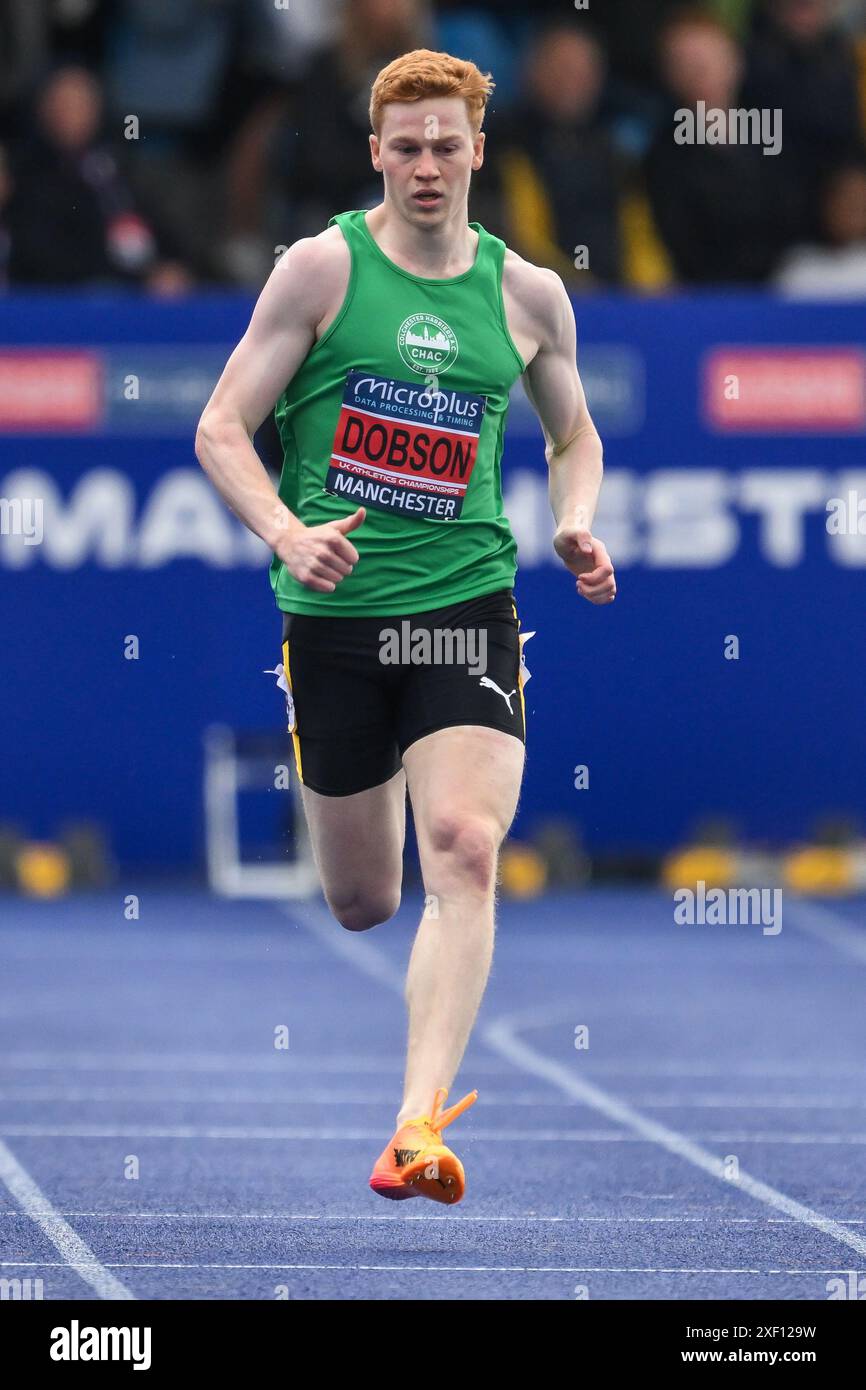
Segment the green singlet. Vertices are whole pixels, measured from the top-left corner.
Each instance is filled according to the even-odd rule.
[[[365,522],[349,535],[361,558],[332,593],[316,593],[299,583],[275,556],[270,568],[278,608],[291,613],[338,616],[388,616],[417,613],[513,586],[516,569],[516,545],[502,506],[500,466],[510,387],[525,368],[506,325],[501,284],[505,244],[473,222],[479,238],[475,263],[460,276],[434,280],[408,272],[387,258],[368,231],[364,210],[334,216],[351,252],[351,272],[344,301],[334,321],[314,346],[277,403],[275,414],[285,457],[278,493],[285,504],[305,525],[317,525],[349,515],[361,504],[367,509]]]

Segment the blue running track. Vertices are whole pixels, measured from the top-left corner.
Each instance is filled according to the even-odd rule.
[[[478,1025],[451,1099],[477,1086],[480,1101],[448,1133],[468,1172],[467,1199],[452,1211],[424,1200],[387,1204],[367,1189],[368,1170],[391,1133],[400,1095],[405,1019],[399,990],[421,901],[409,897],[394,922],[360,937],[344,933],[318,904],[229,904],[196,892],[142,891],[140,920],[126,921],[121,891],[50,904],[0,898],[0,1277],[42,1279],[45,1298],[230,1299],[827,1299],[829,1280],[866,1278],[866,916],[862,899],[827,904],[786,897],[782,932],[769,937],[757,926],[675,926],[670,895],[647,890],[597,891],[502,904],[495,967]],[[274,1047],[279,1028],[287,1028],[289,1048]],[[576,1029],[588,1030],[588,1047],[575,1047]]]

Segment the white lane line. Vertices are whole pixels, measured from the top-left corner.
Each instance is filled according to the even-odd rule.
[[[311,1141],[334,1142],[354,1140],[366,1141],[381,1137],[381,1129],[329,1129],[286,1126],[204,1126],[182,1125],[173,1126],[121,1125],[9,1125],[0,1123],[0,1134],[13,1138],[146,1139],[270,1141]]]
[[[866,964],[866,931],[857,929],[826,908],[802,899],[791,897],[786,904],[786,917],[793,922],[794,928],[810,935],[862,964]]]
[[[63,1264],[81,1271],[81,1276],[102,1299],[133,1299],[134,1295],[96,1259],[94,1253],[67,1223],[4,1143],[0,1139],[0,1178],[25,1215],[38,1226],[63,1257]]]
[[[12,1124],[0,1122],[0,1134],[6,1138],[151,1139],[268,1142],[313,1141],[327,1143],[374,1140],[381,1136],[381,1128],[350,1128],[328,1129],[320,1127],[225,1125],[221,1126],[70,1124],[66,1125]],[[660,1142],[656,1135],[665,1129],[653,1123],[647,1119],[645,1132],[631,1124],[631,1130],[577,1129],[543,1129],[475,1128],[472,1133],[472,1141],[544,1143],[635,1144]],[[866,1146],[866,1133],[745,1132],[721,1130],[678,1136],[685,1142],[712,1142],[724,1145],[747,1144],[810,1146]],[[611,1102],[621,1107],[620,1114],[632,1109],[623,1102]],[[721,1177],[720,1160],[714,1160],[717,1164],[716,1175]],[[590,1087],[590,1082],[578,1083]]]
[[[771,1095],[727,1096],[719,1093],[688,1096],[637,1095],[630,1097],[631,1103],[645,1108],[664,1109],[755,1109],[759,1110],[776,1109],[813,1110],[860,1110],[866,1107],[866,1094],[855,1098],[836,1098],[831,1095]]]
[[[155,962],[163,966],[206,963],[210,965],[231,964],[257,964],[310,962],[313,958],[310,949],[291,945],[262,945],[260,950],[255,949],[255,943],[234,946],[221,945],[208,936],[206,944],[183,946],[173,941],[163,947],[154,945],[153,940],[133,944],[129,938],[122,944],[106,943],[104,937],[89,944],[76,942],[71,946],[68,936],[64,941],[46,943],[43,949],[37,949],[31,944],[19,947],[12,944],[3,948],[3,958],[23,963],[55,962],[65,960],[81,963],[92,959],[101,964],[113,963],[140,964]],[[128,980],[127,987],[137,982]]]
[[[723,1069],[710,1063],[692,1063],[667,1060],[652,1064],[636,1057],[633,1062],[621,1056],[618,1060],[606,1062],[592,1061],[582,1056],[581,1068],[599,1076],[620,1077],[629,1080],[636,1077],[717,1079],[724,1080],[800,1079],[809,1080],[851,1078],[866,1082],[866,1066],[855,1067],[835,1062],[802,1064],[768,1060],[760,1063],[752,1063],[747,1060],[732,1060],[730,1066]]]
[[[832,1219],[795,1200],[740,1168],[736,1183],[725,1176],[724,1161],[716,1157],[694,1140],[645,1116],[631,1106],[575,1075],[564,1066],[535,1050],[518,1035],[521,1028],[531,1025],[525,1015],[520,1023],[515,1016],[501,1018],[481,1029],[482,1037],[524,1071],[561,1086],[564,1092],[592,1107],[608,1118],[628,1128],[636,1135],[661,1147],[724,1183],[851,1248],[866,1256],[866,1238],[848,1229]],[[745,1142],[732,1137],[731,1142]]]
[[[480,1028],[480,1036],[492,1049],[526,1073],[559,1087],[565,1094],[583,1102],[642,1138],[661,1147],[719,1180],[730,1188],[733,1184],[726,1178],[724,1162],[693,1140],[649,1118],[587,1080],[581,1080],[565,1067],[534,1049],[517,1036],[517,1024],[507,1016]],[[735,1187],[753,1198],[819,1231],[826,1236],[866,1257],[866,1238],[799,1202],[749,1174],[741,1168]],[[331,924],[322,909],[311,906],[297,913],[298,919],[332,952],[351,962],[357,969],[403,995],[403,979],[373,943],[359,943],[367,947],[363,954],[352,948]]]
[[[403,1073],[403,1061],[392,1054],[382,1057],[332,1054],[325,1057],[286,1053],[248,1056],[214,1053],[122,1053],[5,1051],[0,1058],[0,1073],[19,1071],[95,1072],[248,1073],[280,1074],[337,1073]],[[628,1082],[640,1077],[744,1079],[803,1079],[807,1080],[855,1078],[866,1084],[866,1067],[775,1062],[754,1064],[747,1061],[733,1062],[725,1069],[699,1063],[668,1061],[651,1064],[641,1061],[592,1062],[582,1057],[581,1068],[594,1076],[621,1077]],[[513,1071],[492,1059],[472,1056],[463,1063],[477,1075],[513,1077]]]
[[[395,1215],[360,1213],[337,1215],[313,1213],[167,1212],[61,1211],[60,1216],[113,1221],[250,1221],[343,1223],[350,1222],[438,1222],[532,1224],[691,1224],[762,1226],[767,1225],[799,1225],[798,1221],[789,1218],[709,1216],[675,1216],[655,1217],[633,1216],[542,1216],[531,1214],[519,1216],[504,1215],[488,1216],[474,1216],[451,1213],[447,1215],[405,1214]],[[865,1220],[837,1218],[843,1225],[863,1225]],[[0,1211],[0,1217],[20,1219],[18,1211]]]
[[[365,1087],[360,1096],[358,1091],[329,1090],[308,1094],[298,1091],[294,1078],[287,1077],[281,1089],[207,1090],[200,1087],[188,1090],[170,1086],[127,1089],[98,1086],[62,1087],[48,1087],[23,1085],[19,1088],[0,1088],[0,1101],[7,1103],[76,1103],[98,1104],[107,1103],[156,1104],[161,1106],[173,1103],[223,1105],[290,1105],[294,1111],[300,1106],[349,1106],[370,1108],[379,1105],[393,1109],[393,1091],[374,1092]],[[501,1094],[497,1099],[503,1106],[543,1104],[536,1096],[533,1100]],[[545,1103],[561,1107],[561,1098],[557,1096]]]
[[[393,1091],[351,1091],[332,1089],[303,1094],[288,1077],[280,1090],[241,1090],[163,1087],[117,1088],[96,1085],[74,1087],[32,1086],[22,1082],[18,1088],[0,1088],[0,1101],[9,1104],[77,1104],[130,1103],[138,1107],[144,1104],[237,1105],[290,1105],[294,1111],[303,1106],[393,1107]],[[729,1096],[715,1094],[689,1096],[637,1095],[629,1097],[630,1103],[647,1109],[798,1110],[863,1110],[866,1106],[866,1094],[856,1098],[836,1098],[827,1095]],[[514,1093],[490,1091],[485,1087],[485,1105],[536,1109],[576,1107],[581,1103],[572,1098],[563,1098],[561,1094]]]
[[[205,1073],[209,1072],[281,1074],[285,1072],[305,1075],[309,1073],[403,1073],[403,1061],[392,1054],[383,1057],[352,1054],[331,1054],[327,1058],[288,1053],[276,1054],[272,1048],[270,1053],[242,1055],[212,1052],[194,1053],[129,1053],[4,1051],[0,1060],[0,1072],[42,1070],[62,1072],[79,1071],[113,1072],[138,1071]],[[482,1058],[472,1067],[480,1074],[504,1077],[514,1074],[495,1060]]]
[[[199,1087],[189,1090],[168,1085],[155,1087],[119,1088],[100,1086],[32,1086],[24,1082],[16,1087],[0,1087],[0,1101],[8,1103],[131,1103],[137,1106],[147,1102],[162,1105],[174,1103],[225,1105],[290,1105],[294,1111],[300,1106],[349,1106],[370,1108],[379,1105],[393,1109],[394,1090],[375,1092],[366,1087],[360,1095],[358,1090],[319,1089],[313,1093],[298,1091],[294,1078],[286,1078],[281,1089],[206,1089]],[[541,1097],[536,1093],[515,1093],[488,1091],[485,1087],[485,1099],[490,1104],[536,1108],[545,1106],[563,1108],[562,1096]],[[866,1098],[859,1105],[866,1106]]]
[[[728,1267],[583,1267],[561,1266],[457,1266],[433,1264],[421,1265],[392,1264],[384,1265],[304,1263],[232,1263],[212,1262],[204,1263],[160,1262],[146,1263],[116,1262],[108,1267],[120,1269],[233,1270],[396,1272],[462,1273],[489,1272],[549,1273],[559,1274],[570,1273],[721,1275],[789,1276],[861,1274],[863,1270],[847,1268],[808,1269],[767,1269]],[[0,1268],[50,1268],[71,1266],[39,1261],[0,1261]]]

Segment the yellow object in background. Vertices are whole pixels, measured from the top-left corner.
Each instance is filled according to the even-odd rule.
[[[18,852],[15,862],[16,874],[21,891],[33,897],[50,898],[60,896],[68,890],[71,876],[69,859],[64,850],[50,843],[29,843]]]
[[[623,268],[626,283],[637,290],[656,293],[667,288],[674,282],[674,273],[670,258],[655,225],[649,201],[644,192],[634,191],[621,200],[619,220],[623,251]]]
[[[848,893],[854,891],[857,885],[855,858],[850,849],[844,847],[815,845],[803,847],[790,853],[785,859],[783,868],[785,885],[795,891],[806,894],[823,894]]]
[[[517,843],[509,843],[504,848],[500,857],[500,876],[503,892],[510,897],[525,899],[535,897],[542,893],[546,885],[547,873],[545,862],[535,850],[528,846]]]
[[[709,845],[696,845],[669,855],[663,862],[662,877],[664,884],[673,889],[704,882],[707,888],[726,887],[736,883],[736,855],[729,850]]]

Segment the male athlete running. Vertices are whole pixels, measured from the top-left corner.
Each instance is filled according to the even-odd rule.
[[[384,180],[384,201],[369,211],[342,212],[320,235],[294,243],[277,264],[201,418],[196,445],[198,459],[229,506],[275,552],[270,576],[284,620],[283,653],[296,762],[318,870],[332,914],[347,930],[365,930],[392,917],[400,901],[407,787],[412,805],[427,903],[411,952],[406,989],[409,1023],[405,1086],[395,1134],[374,1166],[369,1185],[384,1197],[459,1201],[466,1187],[463,1168],[440,1132],[476,1099],[476,1091],[443,1110],[486,985],[492,956],[497,855],[515,813],[523,769],[525,728],[518,617],[512,599],[516,547],[502,508],[500,466],[509,389],[520,376],[544,428],[556,551],[588,601],[603,605],[615,597],[613,568],[605,547],[590,531],[602,477],[602,452],[576,369],[575,325],[570,302],[558,275],[525,262],[467,216],[470,176],[483,163],[483,114],[493,83],[474,64],[422,49],[397,59],[381,71],[372,88],[370,153]],[[386,657],[385,631],[400,632],[405,619],[415,654],[433,650],[442,633],[465,640],[464,660],[399,664]],[[254,449],[251,438],[274,405],[286,458],[277,495]]]

